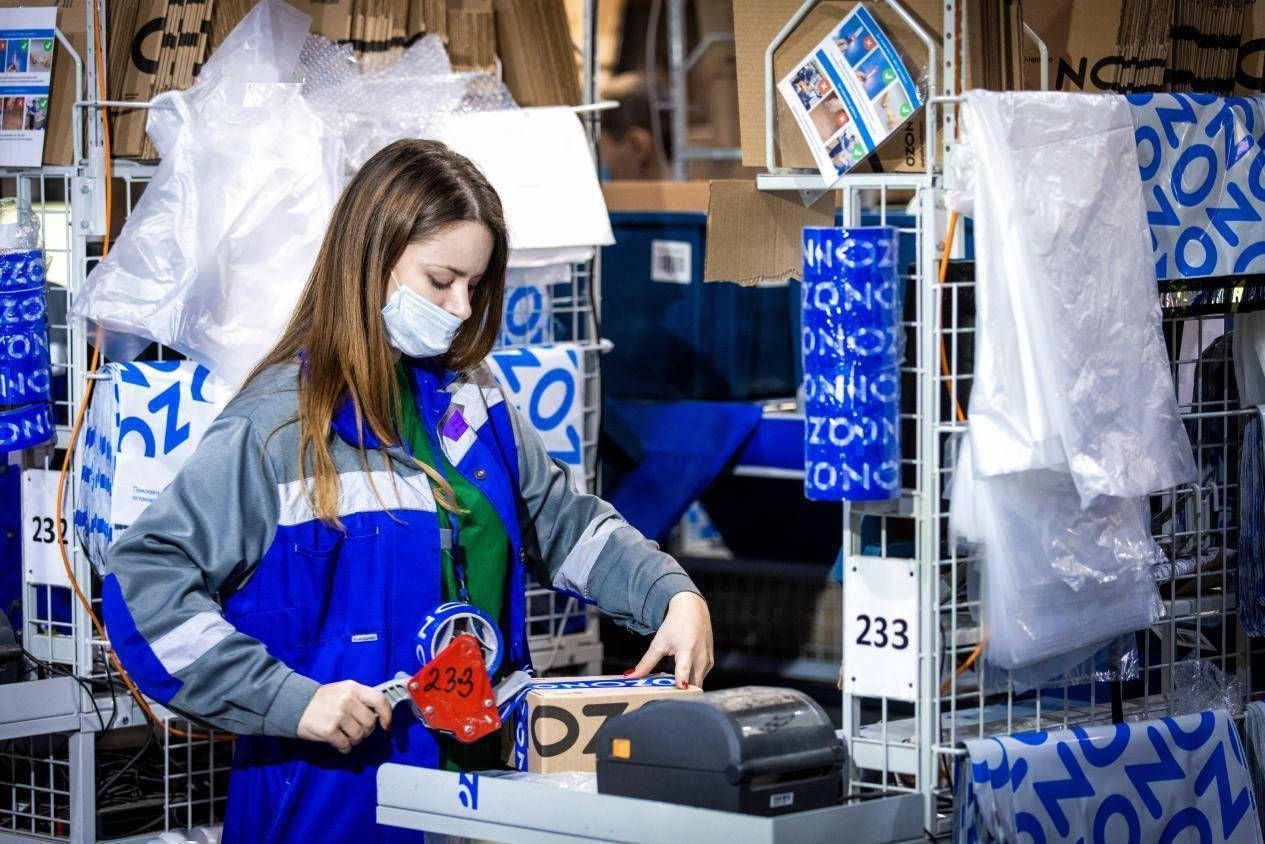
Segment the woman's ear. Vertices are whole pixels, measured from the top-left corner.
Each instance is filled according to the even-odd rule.
[[[625,135],[624,142],[631,152],[631,157],[635,162],[638,172],[644,172],[657,157],[653,136],[647,128],[638,126],[629,127]]]

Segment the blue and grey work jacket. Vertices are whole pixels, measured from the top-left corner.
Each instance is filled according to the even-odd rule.
[[[435,739],[405,708],[397,712],[390,734],[378,730],[346,757],[327,746],[295,739],[298,721],[319,685],[349,679],[371,686],[418,668],[414,635],[426,612],[441,602],[440,526],[429,481],[399,446],[381,450],[367,430],[368,466],[361,458],[354,410],[347,401],[334,418],[331,447],[340,482],[339,529],[316,519],[306,490],[311,474],[298,465],[297,364],[269,369],[231,401],[173,482],[120,538],[112,550],[102,598],[110,640],[141,690],[177,712],[239,735],[229,790],[225,841],[396,839],[396,833],[374,824],[376,768],[385,761],[435,767],[439,756]],[[504,619],[508,669],[528,667],[524,596],[529,571],[556,590],[576,595],[634,631],[648,633],[659,627],[674,593],[696,590],[685,572],[599,498],[574,492],[567,469],[550,458],[538,434],[508,405],[486,367],[461,377],[412,361],[419,417],[456,470],[486,495],[508,530],[513,553]]]

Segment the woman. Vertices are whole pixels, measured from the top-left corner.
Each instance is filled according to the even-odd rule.
[[[508,406],[483,362],[499,334],[508,246],[499,198],[471,162],[433,141],[399,141],[371,158],[346,188],[336,207],[309,280],[284,334],[211,428],[180,475],[115,544],[102,592],[111,641],[140,687],[171,709],[239,736],[232,767],[224,841],[414,840],[417,836],[375,825],[376,769],[383,761],[455,769],[495,764],[497,740],[466,746],[427,731],[406,707],[393,714],[376,684],[419,668],[413,635],[430,608],[463,597],[500,622],[506,655],[497,677],[529,665],[523,596],[527,575],[593,603],[631,630],[657,634],[635,673],[645,675],[666,655],[674,656],[677,682],[700,684],[712,664],[710,623],[706,606],[686,574],[598,498],[573,492],[566,470],[550,459],[538,435]]]

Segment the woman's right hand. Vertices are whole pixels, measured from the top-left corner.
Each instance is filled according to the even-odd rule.
[[[345,755],[371,733],[379,722],[384,730],[391,728],[392,710],[385,696],[377,689],[349,680],[320,686],[300,718],[296,736],[301,739],[328,743]]]

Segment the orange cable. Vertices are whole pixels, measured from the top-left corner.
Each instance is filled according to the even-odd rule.
[[[943,332],[941,332],[940,343],[940,358],[942,371],[947,380],[946,388],[953,401],[957,419],[960,423],[966,420],[966,416],[956,394],[955,384],[949,364]],[[941,289],[945,285],[947,277],[951,247],[954,238],[958,217],[958,212],[954,211],[950,213],[939,269],[939,282]]]
[[[58,545],[66,575],[78,600],[87,613],[99,638],[109,646],[109,641],[103,624],[93,609],[91,603],[82,590],[71,565],[65,542],[63,513],[66,485],[75,448],[94,389],[94,381],[90,376],[97,371],[100,363],[103,330],[98,324],[92,358],[85,378],[86,384],[83,397],[77,410],[59,476],[56,506],[58,517],[55,521]],[[131,695],[150,721],[174,735],[192,740],[232,740],[230,735],[211,736],[198,733],[187,733],[158,718],[119,660],[113,648],[108,646],[107,654]],[[102,108],[105,181],[105,232],[103,240],[101,260],[108,255],[111,243],[112,197],[112,158],[108,112]],[[99,99],[105,100],[105,74],[101,42],[101,23],[94,7],[94,21],[93,34]]]
[[[941,331],[940,344],[940,357],[942,371],[947,380],[946,388],[954,403],[956,415],[959,422],[966,421],[966,416],[957,398],[954,381],[948,360],[943,333]],[[946,282],[951,248],[959,216],[957,210],[950,213],[939,269],[939,283],[942,288]],[[957,667],[954,677],[960,676],[968,670],[981,653],[984,643],[982,638],[963,663]],[[946,678],[941,685],[940,694],[942,695],[949,689],[953,678]]]

